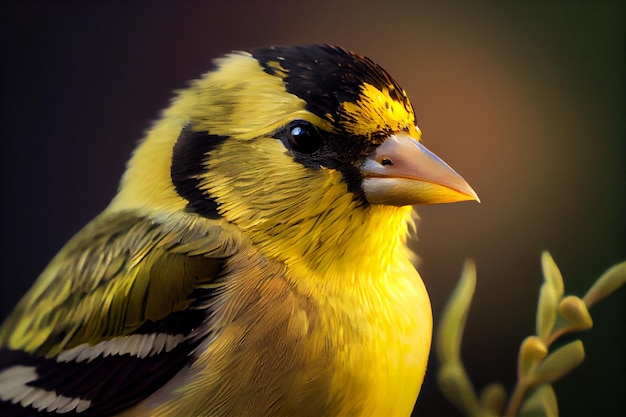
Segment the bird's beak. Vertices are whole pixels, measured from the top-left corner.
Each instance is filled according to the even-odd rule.
[[[361,167],[365,195],[369,203],[399,206],[422,204],[447,203],[471,200],[480,201],[476,193],[465,180],[443,161],[407,133],[392,134],[366,158]]]

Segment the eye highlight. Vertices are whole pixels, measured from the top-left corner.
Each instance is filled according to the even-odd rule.
[[[287,147],[299,153],[310,154],[316,151],[322,147],[324,143],[324,140],[316,127],[310,123],[304,120],[295,120],[287,125],[279,135],[280,138]]]

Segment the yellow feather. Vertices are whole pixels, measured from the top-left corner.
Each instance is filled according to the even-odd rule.
[[[65,375],[62,366],[87,363],[121,355],[134,367],[127,373],[130,383],[107,376],[138,397],[115,404],[119,416],[327,416],[409,416],[420,389],[430,349],[432,322],[429,297],[411,261],[415,255],[406,247],[409,228],[415,229],[412,208],[369,203],[361,184],[366,159],[379,171],[376,150],[389,134],[408,134],[420,140],[412,109],[405,93],[374,63],[336,48],[319,46],[286,49],[265,63],[253,53],[234,53],[217,61],[217,68],[178,94],[133,153],[116,196],[106,210],[62,249],[0,330],[0,346],[57,361],[60,381],[89,378],[72,368],[75,374]],[[183,172],[194,197],[215,205],[215,212],[198,212],[174,178],[176,146],[184,139],[204,141],[188,144],[198,166]],[[307,134],[323,136],[327,149],[300,154],[288,128],[293,121],[313,126]],[[109,402],[62,396],[62,384],[58,392],[38,391],[48,404],[105,408]],[[327,71],[339,71],[345,91],[322,91],[305,100],[318,86],[306,83],[327,81]],[[7,385],[12,393],[3,395],[2,377],[18,368],[0,369],[0,399],[26,395],[32,387]],[[173,372],[163,371],[154,360],[146,371],[137,361],[159,359],[159,355],[179,361]],[[288,62],[289,55],[304,51],[305,63]],[[134,386],[155,379],[158,383],[135,393]],[[37,385],[37,363],[27,374]],[[294,70],[305,74],[293,86]],[[335,66],[335,54],[346,61]],[[372,186],[380,199],[384,191]],[[358,77],[371,77],[359,84]]]

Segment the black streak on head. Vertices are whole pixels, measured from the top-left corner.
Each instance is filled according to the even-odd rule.
[[[356,103],[362,96],[363,84],[369,84],[380,90],[387,90],[391,99],[404,104],[407,109],[411,108],[404,91],[384,69],[367,57],[353,53],[338,47],[327,45],[305,45],[303,46],[275,46],[250,50],[251,54],[260,64],[266,73],[282,78],[286,91],[306,101],[306,109],[319,117],[328,121],[335,127],[335,133],[323,132],[325,139],[325,146],[315,153],[307,155],[294,154],[294,158],[301,163],[312,168],[323,166],[340,171],[351,192],[363,203],[367,204],[361,185],[362,181],[360,166],[362,159],[384,140],[391,131],[381,126],[381,130],[371,132],[366,136],[357,136],[346,130],[345,123],[352,124],[354,120],[341,111],[343,102]]]
[[[332,122],[337,122],[340,117],[338,110],[342,102],[354,102],[358,100],[362,84],[367,83],[379,88],[394,86],[389,91],[391,98],[401,103],[408,104],[402,89],[397,83],[384,69],[367,57],[356,54],[335,46],[325,45],[307,45],[303,46],[282,47],[276,46],[256,49],[249,52],[260,62],[266,73],[274,75],[279,75],[274,63],[278,63],[287,73],[284,80],[287,91],[306,101],[306,109],[319,116]]]
[[[218,203],[205,191],[200,189],[200,175],[207,170],[205,163],[208,153],[226,140],[226,136],[213,135],[203,131],[194,131],[188,123],[182,130],[174,146],[171,167],[171,178],[178,194],[188,201],[187,211],[212,219],[220,218],[218,211]]]

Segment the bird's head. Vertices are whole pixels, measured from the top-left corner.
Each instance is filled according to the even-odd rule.
[[[278,235],[288,229],[294,235],[307,218],[319,225],[345,215],[349,217],[354,210],[369,211],[382,207],[393,208],[422,204],[478,200],[476,193],[456,172],[422,145],[413,110],[406,93],[385,70],[369,59],[340,48],[324,45],[272,47],[230,54],[216,61],[216,68],[181,92],[137,149],[129,165],[113,207],[141,206],[162,208],[165,212],[185,210],[210,218],[221,218],[243,227]],[[310,233],[310,228],[303,228],[301,233]]]

